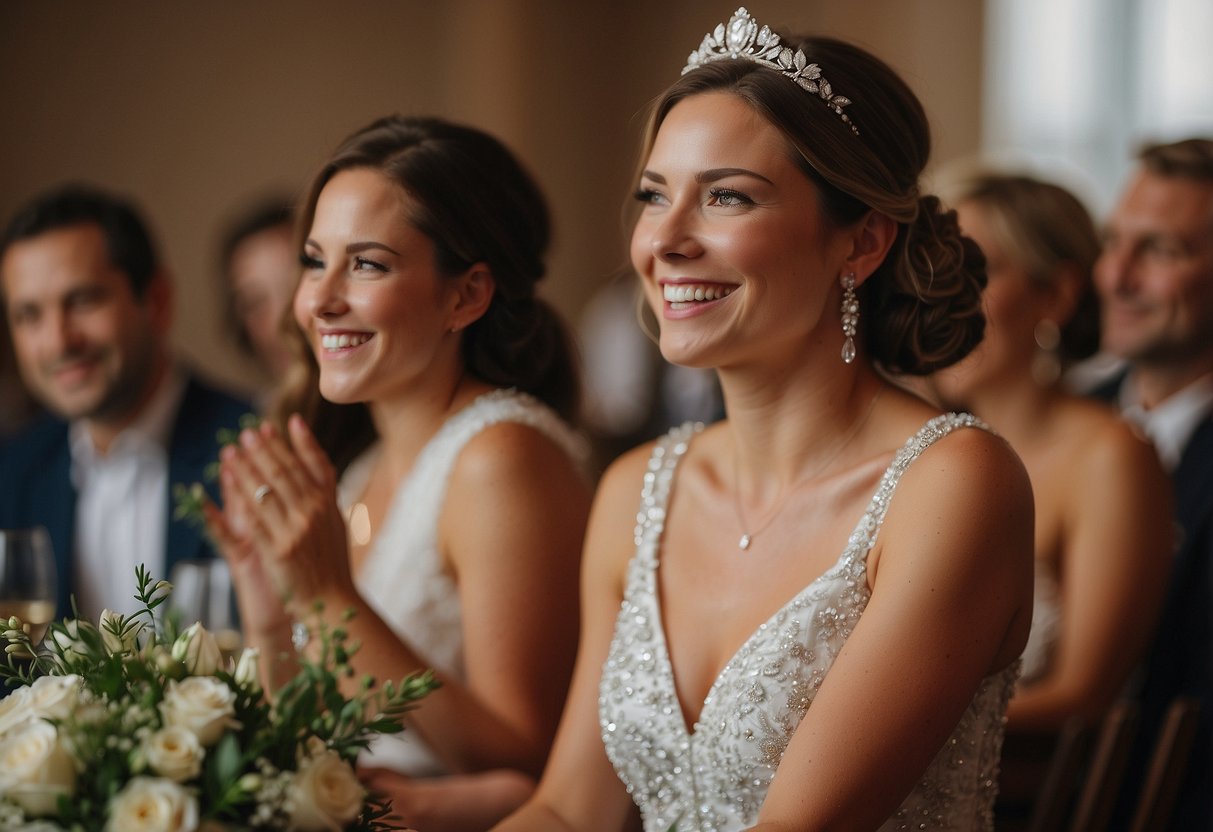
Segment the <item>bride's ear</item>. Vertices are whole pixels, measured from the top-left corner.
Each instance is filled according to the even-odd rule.
[[[898,224],[891,217],[876,210],[869,210],[862,220],[855,225],[850,232],[852,245],[850,255],[846,258],[844,271],[854,273],[857,285],[861,285],[883,262],[897,236]]]
[[[457,332],[467,327],[483,316],[488,309],[495,293],[495,280],[487,264],[476,263],[456,279],[454,304],[449,314],[448,329],[452,332]]]

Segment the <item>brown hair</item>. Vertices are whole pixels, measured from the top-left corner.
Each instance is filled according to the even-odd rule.
[[[528,392],[574,422],[579,398],[579,383],[571,340],[560,317],[535,291],[546,270],[544,258],[550,239],[549,213],[540,189],[514,156],[497,139],[477,129],[434,118],[391,116],[378,120],[345,139],[316,176],[300,212],[300,234],[310,229],[318,197],[329,180],[340,171],[356,168],[376,169],[398,184],[410,198],[412,224],[434,242],[438,270],[445,275],[459,275],[476,263],[486,263],[495,281],[495,294],[485,314],[462,331],[462,353],[467,372],[487,383]],[[335,405],[319,397],[317,362],[300,337],[299,361],[276,412],[280,419],[297,410],[310,422],[339,471],[374,440],[375,433],[365,404]]]
[[[684,75],[653,103],[641,160],[647,158],[661,123],[677,102],[701,92],[724,91],[739,96],[785,135],[801,172],[817,185],[823,211],[830,222],[843,227],[857,222],[870,210],[880,211],[898,223],[897,237],[885,261],[858,290],[863,316],[860,327],[868,355],[890,372],[924,375],[959,361],[980,341],[985,327],[980,295],[985,283],[984,259],[976,245],[959,232],[954,211],[944,211],[937,197],[920,195],[917,182],[931,151],[929,129],[921,103],[901,78],[883,62],[856,46],[829,38],[797,38],[783,38],[784,43],[821,67],[836,93],[852,100],[845,110],[860,132],[858,136],[824,101],[775,71],[747,60],[723,60],[706,64]]]
[[[1145,168],[1159,175],[1208,182],[1213,181],[1213,139],[1191,138],[1171,143],[1146,145],[1139,152],[1138,157]]]
[[[1062,187],[1027,176],[990,173],[978,173],[959,185],[951,203],[972,202],[981,205],[991,218],[992,231],[1005,252],[1035,283],[1048,284],[1056,279],[1059,268],[1068,265],[1076,267],[1083,283],[1076,307],[1068,320],[1061,323],[1061,357],[1068,362],[1094,355],[1099,345],[1099,305],[1092,278],[1092,271],[1101,249],[1100,238],[1089,212],[1074,195]]]

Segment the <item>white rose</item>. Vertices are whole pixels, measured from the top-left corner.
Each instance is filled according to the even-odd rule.
[[[79,700],[82,686],[82,678],[74,674],[60,676],[41,676],[29,686],[32,707],[41,716],[54,719],[65,719],[73,713]]]
[[[255,647],[245,647],[236,665],[233,676],[236,682],[253,690],[260,690],[260,649]]]
[[[163,778],[135,777],[110,802],[106,832],[194,832],[198,824],[198,809],[196,797],[178,784]]]
[[[182,726],[169,726],[152,734],[145,739],[142,750],[149,766],[154,773],[180,783],[193,779],[200,774],[205,753],[197,738],[193,732]]]
[[[292,832],[340,832],[360,814],[365,797],[365,792],[350,765],[335,752],[328,750],[301,763],[287,790],[287,801],[291,811],[288,829]]]
[[[49,723],[37,720],[13,731],[0,744],[0,792],[33,816],[54,815],[59,795],[70,795],[74,790],[77,774],[74,760],[60,742],[56,728]]]
[[[110,654],[125,654],[135,652],[138,646],[138,637],[143,628],[143,622],[129,619],[108,609],[104,609],[100,615],[98,627],[101,634],[103,645]]]
[[[32,704],[33,695],[28,687],[23,686],[15,689],[6,697],[0,700],[0,738],[4,737],[8,732],[38,717],[37,713]]]
[[[203,746],[209,747],[219,740],[225,729],[239,726],[234,719],[234,708],[235,692],[224,683],[211,676],[194,676],[181,681],[170,681],[159,707],[165,726],[179,726],[192,732]]]
[[[172,648],[172,657],[183,663],[190,674],[197,676],[211,676],[221,667],[222,657],[221,652],[214,636],[199,623],[195,623],[177,638]]]

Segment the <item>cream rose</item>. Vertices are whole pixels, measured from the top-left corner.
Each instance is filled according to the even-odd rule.
[[[6,698],[0,699],[0,740],[10,731],[25,724],[38,717],[37,713],[32,704],[32,694],[29,688],[23,686],[13,690]]]
[[[198,808],[195,796],[178,784],[163,778],[135,777],[110,802],[106,832],[194,832],[198,825]]]
[[[103,645],[110,654],[125,654],[135,652],[138,647],[138,637],[143,628],[143,622],[129,619],[108,609],[104,609],[100,615],[98,627],[101,634]]]
[[[291,810],[288,829],[292,832],[339,832],[356,818],[362,809],[365,793],[351,766],[334,751],[326,750],[318,755],[305,759],[288,787],[287,797]]]
[[[74,760],[60,742],[56,727],[38,719],[12,731],[0,744],[0,792],[33,816],[55,815],[58,796],[73,794],[77,774]]]
[[[222,660],[222,654],[214,636],[200,624],[196,622],[177,638],[172,647],[172,657],[183,663],[190,674],[197,676],[211,676],[220,668]]]
[[[179,726],[192,732],[203,746],[209,747],[219,740],[225,729],[239,726],[234,717],[235,692],[218,679],[207,676],[193,676],[180,681],[170,681],[159,707],[165,726]]]
[[[191,730],[181,726],[169,726],[148,736],[141,749],[150,769],[156,774],[179,783],[195,778],[200,774],[205,753],[198,739]]]
[[[32,707],[41,716],[54,719],[65,719],[73,713],[80,698],[82,679],[79,675],[72,674],[61,676],[41,676],[29,686]]]

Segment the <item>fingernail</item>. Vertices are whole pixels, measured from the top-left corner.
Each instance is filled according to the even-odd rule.
[[[245,428],[240,435],[241,444],[250,448],[255,446],[259,443],[260,438],[256,432],[251,429]]]

